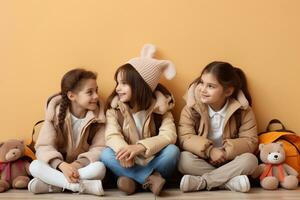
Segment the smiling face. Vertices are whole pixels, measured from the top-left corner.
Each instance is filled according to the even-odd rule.
[[[97,83],[95,79],[84,79],[81,84],[82,84],[78,89],[78,90],[68,92],[68,98],[70,99],[71,103],[71,111],[75,116],[79,117],[83,117],[88,110],[94,111],[98,106],[99,97],[98,94],[98,88]]]
[[[200,97],[201,102],[206,104],[210,106],[213,110],[217,111],[221,109],[224,105],[225,104],[228,97],[232,94],[233,90],[232,88],[227,88],[226,91],[223,87],[212,73],[206,73],[202,74],[201,79],[197,87],[198,96]]]
[[[116,89],[115,89],[118,96],[121,102],[126,103],[131,101],[132,95],[132,90],[130,86],[126,81],[123,73],[120,71],[117,75],[117,84]]]

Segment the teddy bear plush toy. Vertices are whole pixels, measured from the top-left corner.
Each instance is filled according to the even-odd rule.
[[[288,164],[284,163],[285,159],[285,153],[282,142],[277,143],[261,144],[259,146],[260,154],[260,158],[263,163],[259,165],[257,169],[251,177],[255,178],[259,177],[262,188],[269,190],[274,190],[278,188],[280,183],[280,187],[287,189],[296,189],[298,185],[298,181],[297,177],[298,175],[297,171],[290,166]]]
[[[0,171],[1,175],[0,184],[0,192],[4,192],[11,188],[21,189],[22,188],[27,188],[27,186],[30,180],[29,175],[30,175],[29,168],[29,161],[25,159],[24,155],[25,147],[24,142],[19,140],[12,139],[4,142],[0,142]]]

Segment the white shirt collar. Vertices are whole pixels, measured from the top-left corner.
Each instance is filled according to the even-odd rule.
[[[72,121],[76,121],[80,119],[78,118],[71,113],[70,113],[72,120]]]
[[[225,104],[222,108],[222,109],[216,112],[209,106],[208,107],[208,113],[210,118],[212,118],[215,114],[219,114],[220,115],[224,118],[225,117],[228,105],[228,101],[229,103],[228,99]]]

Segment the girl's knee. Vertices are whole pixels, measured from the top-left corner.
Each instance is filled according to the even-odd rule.
[[[115,158],[115,152],[110,148],[108,147],[104,149],[101,154],[100,159],[101,161],[105,163],[110,161],[110,160]]]
[[[176,160],[176,161],[178,160],[180,155],[180,151],[178,147],[175,145],[172,144],[168,145],[166,148],[165,146],[165,151],[166,155],[172,159]]]
[[[36,177],[37,174],[42,171],[41,168],[41,167],[43,163],[41,161],[37,160],[33,160],[30,164],[29,166],[29,170],[32,176]]]
[[[256,156],[254,154],[250,153],[245,153],[241,155],[240,154],[239,159],[241,159],[241,161],[239,162],[242,168],[243,172],[243,174],[247,175],[251,175],[256,169],[258,165],[258,160]]]
[[[159,162],[161,166],[175,166],[176,168],[176,165],[179,159],[180,153],[180,151],[177,146],[173,145],[169,145],[163,149],[160,155],[160,157]]]
[[[102,162],[99,161],[91,163],[93,164],[93,168],[95,168],[95,169],[103,171],[106,170],[105,166]]]
[[[104,164],[102,162],[99,161],[95,162],[92,163],[93,169],[90,170],[94,172],[94,174],[95,178],[93,179],[98,179],[102,180],[104,177],[106,173],[106,168]]]
[[[190,161],[190,157],[191,153],[187,151],[184,151],[180,153],[180,157],[178,163],[178,171],[182,173],[182,174],[186,174],[189,170],[188,170],[189,168],[188,167],[191,162]]]

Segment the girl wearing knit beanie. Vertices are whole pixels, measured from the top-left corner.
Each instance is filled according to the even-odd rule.
[[[155,195],[159,195],[165,183],[165,178],[171,176],[176,166],[180,153],[179,149],[174,145],[177,138],[176,129],[171,111],[174,106],[174,101],[173,97],[169,91],[159,83],[160,76],[163,72],[167,79],[172,79],[176,74],[175,68],[170,61],[154,59],[155,47],[149,44],[144,46],[141,53],[141,57],[133,58],[117,69],[115,76],[116,86],[107,103],[107,125],[105,135],[107,148],[101,153],[101,160],[118,178],[117,184],[119,189],[127,194],[133,194],[136,190],[138,184],[142,185],[144,189],[150,189]]]

